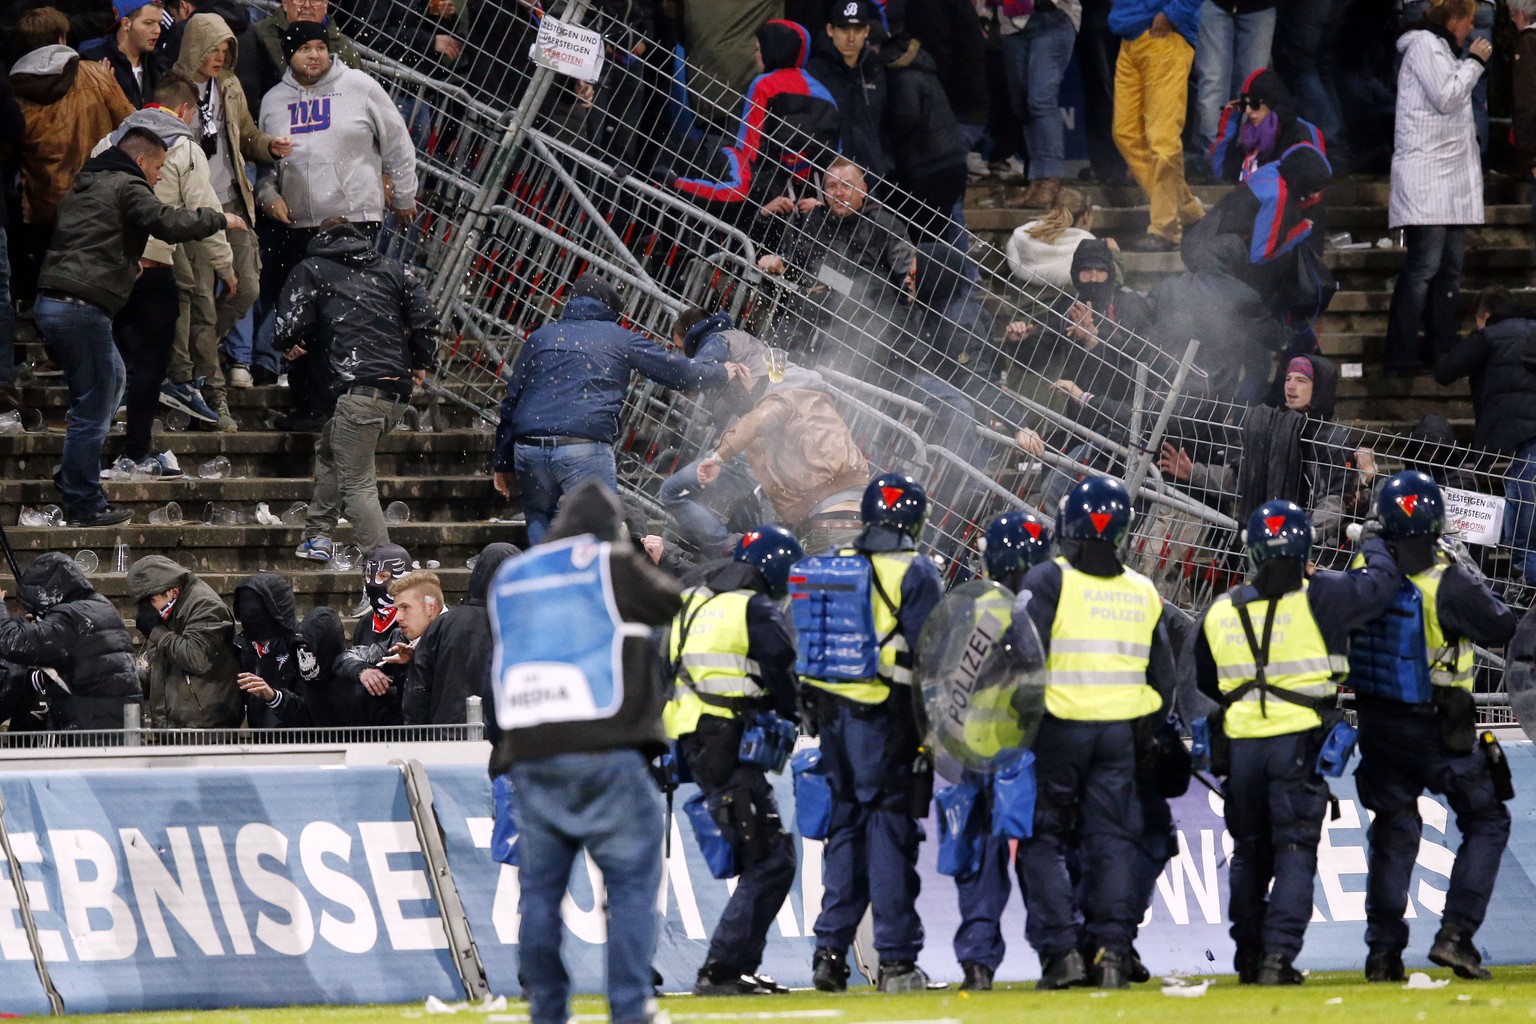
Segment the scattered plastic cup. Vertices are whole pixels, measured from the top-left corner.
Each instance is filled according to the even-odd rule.
[[[776,384],[783,382],[788,363],[788,353],[786,349],[778,347],[768,347],[765,354],[766,372],[769,382]]]
[[[384,511],[384,519],[387,524],[397,525],[409,522],[411,517],[409,508],[404,502],[396,501],[389,504]]]
[[[309,508],[308,504],[303,502],[294,502],[281,516],[282,523],[286,526],[294,527],[303,526],[306,522]]]
[[[135,461],[125,455],[116,459],[107,478],[112,480],[123,481],[132,480],[137,473],[138,465]]]
[[[148,522],[152,525],[182,525],[185,521],[181,507],[175,502],[171,502],[161,508],[151,511]]]
[[[0,434],[14,434],[24,432],[23,420],[19,411],[10,411],[0,414]]]
[[[229,459],[223,456],[218,456],[199,465],[197,473],[200,479],[217,480],[229,477],[232,472],[232,465]]]
[[[133,478],[137,480],[146,481],[159,479],[163,475],[164,468],[157,457],[150,455],[136,465]]]
[[[131,556],[129,546],[121,540],[114,545],[113,562],[113,572],[117,574],[126,574],[131,563]]]
[[[358,565],[361,557],[360,549],[355,545],[348,544],[334,547],[330,566],[338,571],[349,571]]]
[[[40,508],[22,507],[18,517],[18,525],[25,527],[55,527],[63,525],[62,509],[55,505],[48,505]]]
[[[76,552],[74,560],[81,571],[88,575],[96,573],[100,565],[99,557],[93,550],[83,549]]]
[[[223,526],[240,524],[240,515],[237,510],[210,502],[205,505],[202,522],[207,525],[218,525]]]
[[[465,562],[465,567],[469,569],[473,570],[478,563],[479,555],[470,556]]]
[[[163,421],[165,429],[172,432],[179,432],[184,431],[190,426],[190,416],[184,411],[177,409],[171,409],[164,414]]]

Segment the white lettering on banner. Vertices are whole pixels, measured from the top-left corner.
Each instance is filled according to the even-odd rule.
[[[305,826],[300,836],[300,858],[306,877],[319,894],[350,911],[351,920],[342,920],[327,910],[322,911],[318,928],[321,938],[340,951],[359,954],[371,951],[377,942],[378,927],[372,904],[364,887],[352,877],[327,865],[324,858],[331,856],[345,864],[351,862],[353,836],[331,822],[317,821]]]
[[[225,953],[214,926],[211,911],[204,893],[191,838],[186,828],[170,827],[165,832],[176,866],[176,874],[172,876],[161,855],[137,828],[123,828],[119,833],[141,923],[153,954],[157,958],[175,957],[176,951],[161,911],[162,906],[190,936],[204,955],[217,956]]]
[[[701,940],[707,936],[692,885],[684,854],[685,847],[680,825],[681,816],[672,815],[670,845],[672,856],[667,860],[666,869],[658,897],[658,909],[664,916],[667,911],[667,895],[669,888],[676,891],[679,914],[683,922],[685,933],[689,938]]]
[[[233,952],[238,955],[253,955],[255,951],[248,924],[243,914],[223,840],[216,826],[202,826],[198,830],[221,915]]]
[[[1364,876],[1367,870],[1366,852],[1363,846],[1353,844],[1336,846],[1332,841],[1334,831],[1358,830],[1362,827],[1355,801],[1344,800],[1339,802],[1339,818],[1325,820],[1318,849],[1318,878],[1327,906],[1326,917],[1320,908],[1314,907],[1313,921],[1365,921],[1364,893]],[[1346,889],[1342,880],[1346,876],[1360,876],[1359,889]]]
[[[569,887],[562,901],[561,908],[563,921],[575,937],[582,941],[597,945],[606,944],[606,893],[601,873],[589,853],[584,851],[582,861],[585,865],[593,900],[592,908],[584,908],[579,905]]]
[[[515,866],[498,863],[499,871],[491,909],[492,922],[498,942],[503,945],[517,944],[520,924],[520,916],[517,911],[518,901],[518,870]],[[465,820],[471,843],[475,848],[490,851],[495,819],[488,817],[472,817]]]
[[[529,54],[538,65],[587,82],[596,82],[600,76],[604,55],[603,38],[599,33],[563,22],[546,14],[540,23],[536,40]]]
[[[0,959],[31,960],[32,956],[25,930],[20,920],[20,906],[6,861],[0,859]],[[34,833],[16,833],[11,836],[11,848],[19,864],[41,864],[44,858]],[[38,936],[44,955],[48,960],[62,962],[68,959],[62,935],[55,929],[38,929]],[[30,907],[34,914],[49,910],[47,891],[41,879],[25,879],[23,883]]]
[[[402,909],[402,903],[432,900],[432,894],[425,872],[414,868],[403,870],[391,868],[388,859],[391,854],[420,854],[420,848],[412,822],[391,821],[387,822],[358,822],[358,828],[383,922],[393,948],[399,950],[428,950],[449,948],[440,916],[406,918]]]
[[[301,956],[308,952],[314,940],[314,923],[312,913],[297,886],[285,876],[266,869],[260,861],[265,857],[285,866],[287,857],[288,839],[281,831],[265,823],[248,823],[240,829],[235,840],[236,860],[242,880],[252,894],[282,911],[287,920],[280,923],[264,910],[257,914],[255,936],[275,952],[291,956]]]
[[[1222,919],[1217,868],[1215,830],[1203,829],[1199,832],[1201,859],[1198,869],[1185,833],[1181,829],[1176,835],[1178,851],[1165,872],[1157,878],[1157,888],[1175,924],[1188,925],[1190,920],[1185,884],[1186,879],[1204,920],[1208,924],[1219,924]],[[1149,922],[1153,912],[1150,907],[1146,918]]]
[[[76,958],[82,961],[111,961],[125,959],[133,955],[138,943],[138,930],[130,907],[115,891],[118,881],[118,862],[108,841],[94,830],[48,830],[47,837],[58,875],[63,911]],[[93,910],[98,920],[104,915],[109,923],[105,929],[92,928]],[[82,878],[81,866],[89,866],[91,878]]]
[[[1496,546],[1500,543],[1506,502],[1503,498],[1466,490],[1442,487],[1446,509],[1446,532],[1457,535],[1459,539],[1467,543]]]
[[[1454,864],[1454,853],[1447,847],[1433,843],[1421,834],[1417,863],[1449,880]],[[1438,831],[1444,836],[1450,818],[1446,807],[1428,796],[1420,796],[1418,803],[1419,811],[1424,824]],[[1447,890],[1434,887],[1425,879],[1421,879],[1415,891],[1418,899],[1425,909],[1438,916],[1443,913]]]

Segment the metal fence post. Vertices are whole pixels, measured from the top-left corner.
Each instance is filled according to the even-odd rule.
[[[484,728],[485,720],[483,702],[482,697],[471,695],[466,700],[466,720],[468,739],[473,740],[484,740]]]
[[[136,747],[143,745],[142,728],[142,707],[140,703],[133,702],[123,705],[123,746]]]
[[[1160,444],[1170,418],[1200,347],[1200,342],[1192,338],[1188,344],[1183,358],[1172,382],[1169,392],[1152,430],[1145,444],[1132,443],[1129,450],[1139,452],[1129,466],[1124,482],[1128,492],[1134,497],[1138,492],[1156,453],[1153,447]]]

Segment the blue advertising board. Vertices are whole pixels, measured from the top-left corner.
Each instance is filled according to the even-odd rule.
[[[429,879],[398,768],[373,767],[54,772],[0,776],[7,829],[30,891],[31,909],[54,984],[72,1013],[203,1007],[416,1001],[428,994],[461,999],[463,993]]]

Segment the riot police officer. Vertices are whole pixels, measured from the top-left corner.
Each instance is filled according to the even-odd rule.
[[[819,991],[844,992],[849,972],[846,955],[866,908],[872,908],[881,992],[920,991],[928,978],[916,964],[925,936],[915,905],[920,883],[916,867],[920,828],[931,798],[931,767],[921,760],[913,693],[913,651],[925,620],[943,595],[937,566],[915,550],[929,505],[924,487],[904,473],[883,473],[869,483],[861,501],[863,528],[851,545],[802,560],[791,576],[792,609],[799,642],[797,667],[820,734],[820,772],[830,783],[832,807],[824,852],[822,906],[814,926],[813,982]]]
[[[999,923],[1012,888],[1009,879],[1010,839],[992,834],[989,821],[982,821],[978,871],[956,875],[961,922],[953,939],[954,952],[963,972],[961,990],[991,990],[995,972],[1002,961],[1006,947]],[[1010,511],[996,516],[983,534],[983,556],[986,576],[1015,593],[1029,568],[1049,558],[1052,532],[1039,516],[1029,511]],[[978,787],[978,804],[989,810],[992,800],[991,776],[969,773],[962,783]]]
[[[1390,609],[1355,636],[1350,652],[1350,685],[1356,690],[1361,760],[1355,776],[1362,804],[1375,815],[1368,832],[1369,852],[1366,901],[1368,954],[1365,971],[1368,982],[1403,979],[1402,953],[1410,934],[1403,915],[1423,826],[1416,802],[1424,789],[1447,797],[1462,838],[1429,959],[1468,979],[1490,978],[1472,938],[1483,919],[1510,831],[1511,817],[1496,789],[1489,759],[1501,753],[1490,734],[1479,743],[1474,725],[1472,644],[1503,645],[1515,634],[1516,614],[1491,593],[1477,571],[1460,564],[1439,545],[1444,526],[1444,502],[1438,485],[1424,473],[1404,470],[1383,484],[1376,503],[1381,535],[1394,555],[1401,574]]]
[[[1314,533],[1308,514],[1289,500],[1262,504],[1249,519],[1244,539],[1254,572],[1250,580],[1216,599],[1202,618],[1194,647],[1194,668],[1199,689],[1225,709],[1220,723],[1212,722],[1213,746],[1224,736],[1230,746],[1230,764],[1223,790],[1227,826],[1236,846],[1231,859],[1229,908],[1240,984],[1301,985],[1305,977],[1293,967],[1312,913],[1317,850],[1330,793],[1318,766],[1326,732],[1342,719],[1337,709],[1337,682],[1343,677],[1349,633],[1385,610],[1396,586],[1396,565],[1384,544],[1372,538],[1363,545],[1363,567],[1342,573],[1321,571],[1305,578]]]
[[[675,678],[675,692],[664,712],[664,723],[722,835],[733,848],[738,884],[719,920],[693,990],[695,995],[748,995],[784,993],[788,989],[757,973],[769,928],[793,885],[796,858],[761,761],[742,758],[744,731],[761,743],[773,743],[772,730],[797,717],[793,642],[778,603],[786,596],[790,567],[805,554],[796,538],[787,529],[769,524],[747,531],[733,550],[732,559],[708,570],[701,585],[684,592],[682,608],[671,625],[668,651]],[[791,724],[782,751],[787,758],[795,733]]]
[[[1046,713],[1035,742],[1037,797],[1033,836],[1018,845],[1018,866],[1027,909],[1026,936],[1043,963],[1039,989],[1056,989],[1088,981],[1113,989],[1128,985],[1132,969],[1131,944],[1139,918],[1138,840],[1144,826],[1136,785],[1136,721],[1165,711],[1174,693],[1174,658],[1161,622],[1162,602],[1151,580],[1121,564],[1118,550],[1133,523],[1130,496],[1120,481],[1091,476],[1077,484],[1061,504],[1056,530],[1062,556],[1031,568],[1023,581],[1014,619],[1027,613],[1047,650]],[[1080,899],[1070,879],[1069,862],[1075,854],[1082,875]],[[1078,944],[1082,941],[1093,951],[1092,975]]]

